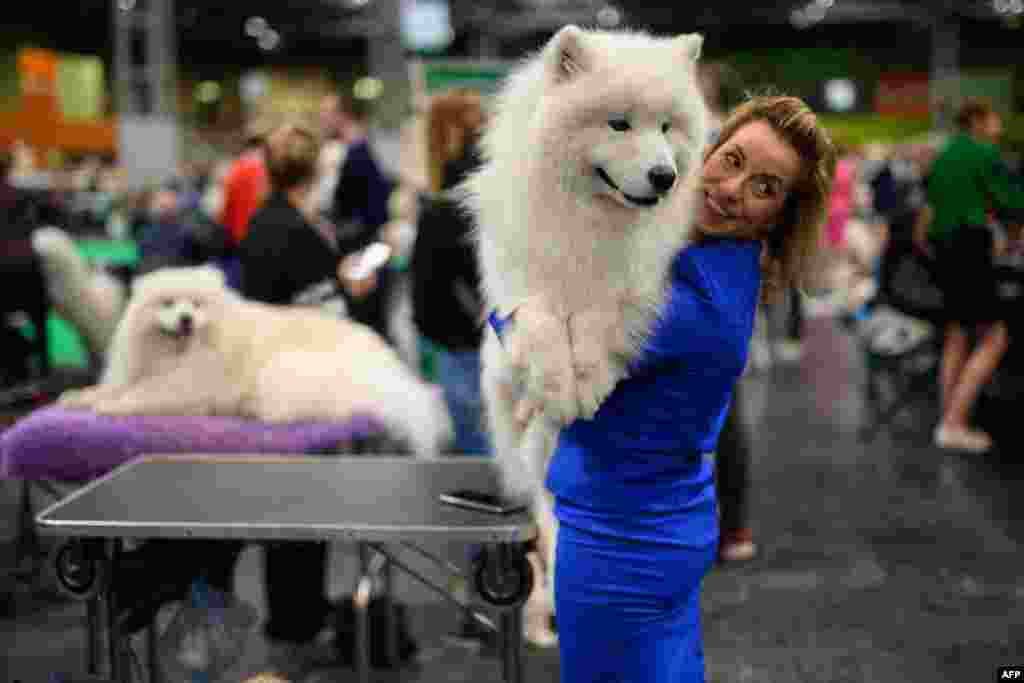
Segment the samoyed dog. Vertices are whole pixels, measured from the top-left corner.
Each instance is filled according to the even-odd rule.
[[[136,279],[128,306],[115,332],[100,383],[93,387],[65,392],[58,402],[66,407],[90,409],[105,415],[216,415],[248,417],[276,423],[343,420],[360,413],[374,415],[394,435],[405,440],[416,455],[428,458],[441,452],[453,437],[453,426],[442,395],[414,374],[383,339],[369,328],[311,308],[274,306],[245,300],[225,286],[223,274],[216,267],[162,268]]]
[[[501,337],[488,332],[482,352],[482,384],[490,429],[508,493],[529,496],[540,531],[534,568],[544,570],[526,606],[525,635],[534,644],[549,645],[556,641],[550,626],[556,529],[551,500],[542,486],[558,429],[577,418],[591,419],[642,346],[666,294],[671,260],[689,241],[709,118],[695,72],[703,40],[697,33],[665,39],[638,32],[588,31],[569,25],[559,31],[540,52],[520,65],[502,87],[481,141],[483,164],[462,186],[464,204],[475,217],[482,288],[489,310],[503,322]]]

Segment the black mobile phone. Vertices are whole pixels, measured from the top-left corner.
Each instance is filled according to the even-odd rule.
[[[529,507],[526,502],[513,500],[496,495],[474,490],[463,489],[440,494],[440,500],[445,504],[468,509],[495,514],[509,514],[525,510]]]

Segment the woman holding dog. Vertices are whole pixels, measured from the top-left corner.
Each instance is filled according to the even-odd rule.
[[[626,681],[633,683],[696,683],[705,679],[699,608],[700,586],[715,557],[719,533],[712,468],[703,455],[714,450],[735,384],[745,364],[757,303],[802,282],[809,273],[811,258],[819,244],[835,163],[833,147],[813,112],[799,98],[756,97],[737,107],[722,125],[720,136],[706,152],[696,222],[699,240],[678,254],[671,272],[670,295],[643,352],[591,422],[578,420],[562,430],[547,480],[559,522],[555,584],[562,678],[567,683]]]

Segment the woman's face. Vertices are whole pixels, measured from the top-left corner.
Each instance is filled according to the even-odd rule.
[[[755,120],[740,127],[704,161],[702,180],[703,189],[697,215],[697,224],[703,234],[715,236],[752,237],[763,235],[778,222],[786,201],[801,176],[802,164],[797,151],[780,137],[766,121]]]

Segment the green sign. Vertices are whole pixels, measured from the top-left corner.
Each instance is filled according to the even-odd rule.
[[[424,60],[423,65],[423,74],[426,93],[431,94],[454,88],[465,87],[474,88],[485,94],[489,94],[495,91],[509,71],[510,64],[497,61],[480,61]]]

